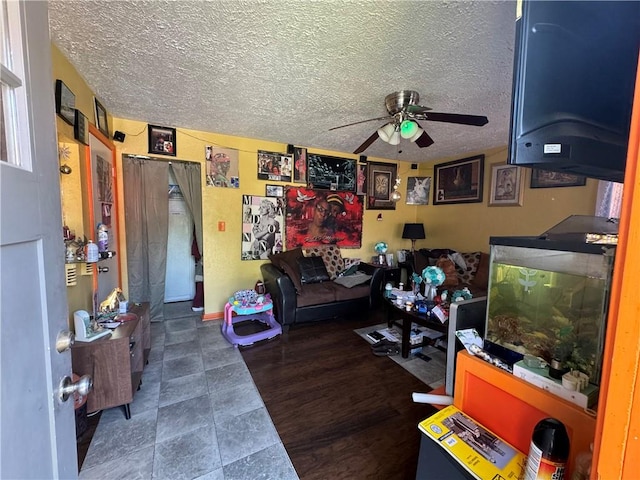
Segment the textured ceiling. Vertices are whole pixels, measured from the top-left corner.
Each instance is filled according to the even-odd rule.
[[[374,121],[330,131],[332,127],[386,115],[384,96],[397,90],[410,89],[420,92],[420,103],[438,112],[486,115],[490,122],[482,128],[429,121],[419,122],[436,143],[422,149],[404,139],[397,148],[377,139],[363,154],[398,160],[422,162],[489,149],[508,144],[516,1],[424,1],[330,0],[98,1],[50,0],[49,7],[51,38],[113,115],[147,123],[242,136],[340,152],[352,152],[386,121]]]

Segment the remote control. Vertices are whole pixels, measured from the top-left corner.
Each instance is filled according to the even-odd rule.
[[[369,333],[366,335],[376,341],[379,341],[386,337],[377,331],[373,331]]]

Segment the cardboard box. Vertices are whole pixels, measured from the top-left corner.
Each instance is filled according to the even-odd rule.
[[[537,368],[529,367],[522,361],[514,363],[513,370],[514,375],[555,395],[571,402],[583,408],[590,408],[598,401],[598,387],[594,385],[590,384],[581,391],[570,390],[562,386],[562,381],[550,377],[548,373],[548,368]]]
[[[480,479],[518,479],[523,477],[527,459],[526,455],[513,447],[453,406],[448,406],[420,423],[419,428],[426,437],[435,442],[474,477]]]

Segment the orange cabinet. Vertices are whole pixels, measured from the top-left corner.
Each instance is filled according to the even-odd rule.
[[[543,418],[552,417],[561,421],[567,429],[571,444],[568,471],[564,478],[571,478],[575,457],[579,452],[589,451],[590,443],[594,440],[596,421],[594,413],[586,411],[574,404],[554,395],[484,361],[469,354],[465,351],[460,351],[457,356],[454,405],[459,409],[527,455],[534,426]]]

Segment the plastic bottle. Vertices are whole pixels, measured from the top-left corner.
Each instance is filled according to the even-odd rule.
[[[95,244],[90,240],[89,240],[85,247],[86,249],[86,262],[89,263],[93,263],[98,262],[99,258],[99,255],[98,246]]]
[[[99,252],[106,252],[108,249],[108,231],[106,225],[99,223],[97,229],[97,242]]]
[[[553,418],[547,418],[542,420],[534,427],[525,473],[525,480],[563,480],[570,447],[570,442],[564,425],[559,421]]]

